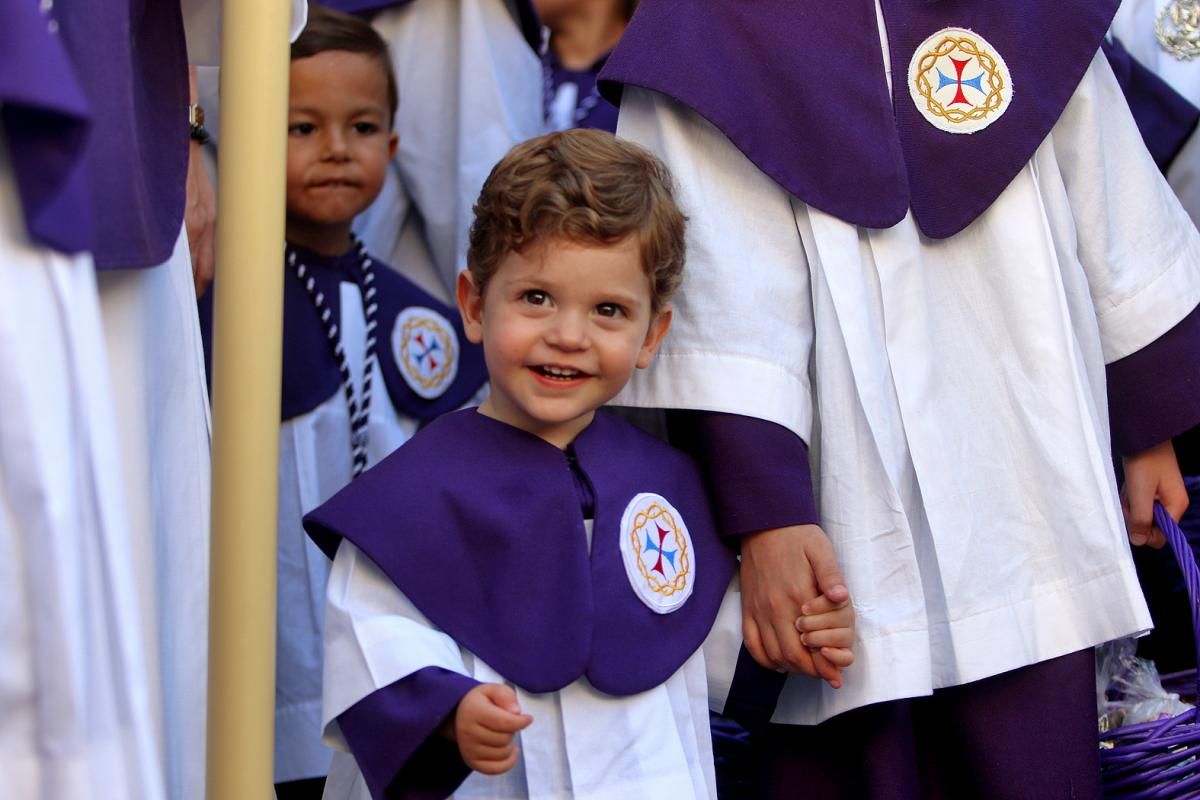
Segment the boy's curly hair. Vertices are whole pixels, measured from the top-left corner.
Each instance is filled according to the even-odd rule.
[[[558,239],[580,244],[612,245],[636,235],[644,271],[651,280],[652,307],[656,313],[665,306],[680,283],[685,254],[684,236],[686,219],[676,204],[674,180],[663,163],[643,148],[599,130],[576,129],[536,137],[514,147],[498,162],[485,182],[474,208],[475,219],[470,231],[467,265],[481,296],[504,256],[511,252],[523,252],[533,244]]]

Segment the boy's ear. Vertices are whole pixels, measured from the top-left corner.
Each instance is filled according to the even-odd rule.
[[[482,325],[482,298],[469,271],[465,269],[458,274],[456,286],[456,300],[463,321],[465,333],[469,341],[476,344],[481,343],[483,338]]]
[[[640,349],[636,363],[637,368],[642,369],[646,368],[651,362],[663,340],[669,328],[672,317],[672,308],[668,305],[652,319],[644,341]]]
[[[399,138],[397,133],[394,131],[389,134],[389,161],[393,159],[397,151]]]

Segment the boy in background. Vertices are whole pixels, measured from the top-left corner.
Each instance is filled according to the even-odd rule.
[[[280,799],[319,797],[331,754],[320,742],[321,641],[324,590],[330,563],[303,535],[301,517],[410,437],[418,425],[471,399],[486,378],[479,349],[465,341],[457,314],[387,266],[373,259],[351,233],[352,221],[378,194],[398,138],[391,128],[398,101],[387,47],[367,22],[312,5],[306,29],[292,46],[288,124],[284,337],[281,418],[275,770]]]

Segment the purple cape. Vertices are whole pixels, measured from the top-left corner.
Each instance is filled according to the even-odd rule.
[[[55,7],[61,35],[94,114],[85,154],[95,227],[93,253],[97,269],[144,268],[160,264],[169,258],[182,229],[189,141],[187,117],[188,91],[186,50],[180,0],[57,0]],[[61,220],[62,226],[76,223],[70,218]]]
[[[432,623],[514,683],[533,693],[554,692],[585,676],[599,691],[618,696],[636,694],[663,683],[695,652],[709,632],[737,561],[716,533],[697,468],[683,453],[603,412],[574,441],[568,454],[533,435],[468,409],[442,417],[304,519],[307,532],[331,556],[343,537],[367,554]],[[628,579],[619,546],[622,516],[628,502],[641,492],[656,492],[676,507],[686,522],[694,548],[694,587],[692,596],[672,613],[656,614],[639,599]],[[593,487],[596,505],[590,555],[569,456]]]
[[[65,252],[76,252],[93,246],[93,224],[90,192],[83,156],[89,125],[89,105],[62,40],[55,32],[59,24],[52,10],[43,13],[29,0],[0,0],[0,93],[0,114],[28,234],[35,243]]]
[[[873,0],[763,0],[709,4],[688,0],[644,0],[600,76],[603,90],[618,103],[622,84],[645,87],[678,100],[719,128],[759,169],[805,203],[855,225],[882,229],[899,223],[910,208],[921,231],[933,238],[952,237],[985,211],[1024,166],[1056,122],[1097,51],[1117,7],[1118,0],[1084,0],[997,2],[882,0],[894,86],[888,93]],[[924,120],[910,97],[907,81],[909,60],[924,39],[946,27],[968,28],[988,40],[1005,60],[1012,75],[1013,98],[1005,114],[985,129],[969,135],[945,133]]]
[[[401,414],[425,422],[467,403],[488,378],[481,348],[467,341],[458,312],[437,299],[383,263],[374,260],[377,309],[377,357],[386,390],[394,408]],[[311,411],[343,390],[338,364],[311,297],[295,275],[285,267],[284,284],[284,337],[281,406],[281,418],[283,422]],[[439,396],[427,399],[417,394],[404,379],[392,353],[391,332],[399,313],[414,306],[434,310],[453,324],[458,346],[458,370],[452,384]],[[296,249],[336,321],[341,319],[341,282],[348,281],[361,285],[359,261],[354,250],[334,259]],[[211,287],[199,301],[200,327],[211,381],[213,291]]]

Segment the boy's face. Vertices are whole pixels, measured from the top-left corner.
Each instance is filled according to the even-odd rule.
[[[591,421],[595,409],[613,398],[626,384],[635,368],[647,367],[669,327],[671,311],[651,312],[650,280],[642,269],[637,240],[632,236],[613,246],[585,245],[556,240],[536,245],[524,253],[508,253],[491,279],[482,298],[466,271],[459,276],[457,296],[469,340],[482,343],[491,383],[491,394],[481,407],[481,412],[534,434],[563,448]]]
[[[288,122],[287,179],[288,238],[299,244],[308,244],[292,238],[298,231],[302,240],[308,232],[343,228],[348,237],[350,222],[374,200],[382,186],[388,162],[395,151],[397,138],[390,130],[391,114],[388,106],[387,81],[382,63],[369,55],[345,51],[327,51],[291,62]]]

